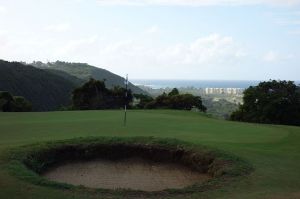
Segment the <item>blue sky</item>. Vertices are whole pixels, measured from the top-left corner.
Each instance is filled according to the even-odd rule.
[[[54,61],[59,60],[73,62],[83,62],[103,68],[123,76],[128,73],[131,79],[177,79],[262,80],[275,79],[300,80],[300,0],[133,0],[26,0],[0,0],[0,59],[31,62],[35,60],[48,61]]]

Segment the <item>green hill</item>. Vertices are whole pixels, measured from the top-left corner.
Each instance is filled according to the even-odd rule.
[[[47,62],[49,63],[35,62],[34,62],[30,64],[39,68],[46,69],[62,71],[78,78],[82,80],[87,81],[91,78],[93,78],[97,80],[105,80],[105,83],[108,88],[112,88],[113,86],[117,86],[124,87],[124,78],[113,73],[107,70],[89,65],[85,63],[71,63],[59,61],[55,61],[57,62]],[[140,94],[147,94],[145,91],[129,82],[128,88],[132,90],[133,93]]]
[[[42,69],[48,72],[61,77],[71,82],[77,86],[75,87],[78,87],[86,82],[85,80],[81,79],[78,78],[65,72],[60,70],[51,69],[45,68],[47,69]]]
[[[115,86],[124,86],[124,78],[114,74],[106,70],[94,67],[86,64],[76,63],[68,63],[59,61],[45,64],[41,62],[35,62],[30,65],[26,65],[22,63],[14,62],[9,62],[0,60],[0,91],[7,91],[16,96],[23,96],[32,103],[34,111],[43,111],[56,110],[60,107],[70,105],[71,101],[71,94],[73,90],[91,78],[100,80],[104,80],[108,88]],[[129,88],[135,93],[141,93],[146,94],[146,92],[130,83]]]
[[[67,74],[59,72],[39,69],[35,67],[28,65],[24,65],[20,63],[16,62],[9,62],[0,60],[0,91],[7,91],[14,95],[19,96],[23,96],[31,102],[33,106],[33,111],[42,111],[55,110],[62,106],[68,105],[71,101],[71,93],[73,89],[77,87],[80,82],[80,80]]]

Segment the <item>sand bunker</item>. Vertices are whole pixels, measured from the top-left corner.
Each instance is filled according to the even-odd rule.
[[[156,162],[139,158],[128,158],[130,159],[112,160],[107,160],[101,159],[86,161],[80,161],[67,163],[49,170],[42,175],[50,180],[77,185],[82,185],[87,187],[96,188],[116,189],[118,188],[138,190],[149,191],[159,191],[170,188],[183,188],[190,185],[203,182],[209,179],[209,175],[194,171],[189,168],[179,164],[160,162]]]
[[[55,141],[40,143],[19,147],[11,151],[10,156],[9,163],[12,168],[18,168],[18,172],[13,174],[36,185],[45,186],[54,188],[75,190],[88,195],[100,191],[103,197],[112,198],[119,196],[127,198],[171,198],[177,196],[181,198],[188,198],[193,195],[191,194],[216,189],[221,187],[235,177],[248,174],[253,171],[252,166],[237,157],[215,150],[185,142],[179,140],[147,137],[103,137],[95,138],[92,137],[88,138],[78,138],[69,140]],[[84,185],[81,187],[73,187],[69,184],[78,185]],[[102,188],[106,190],[91,190],[94,188]],[[136,193],[130,190],[141,190]],[[181,189],[191,185],[192,187]],[[26,178],[24,178],[24,173],[26,173]]]

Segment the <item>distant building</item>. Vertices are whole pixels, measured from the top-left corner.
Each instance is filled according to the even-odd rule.
[[[205,88],[205,94],[209,95],[212,94],[219,94],[234,95],[239,95],[243,94],[244,89],[242,88]]]

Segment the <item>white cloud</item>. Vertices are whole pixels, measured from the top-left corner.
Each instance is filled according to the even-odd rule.
[[[7,11],[6,7],[0,5],[0,14],[5,13],[6,13],[6,9]]]
[[[74,61],[90,62],[89,59],[97,58],[97,50],[101,46],[97,46],[98,38],[96,35],[87,36],[81,38],[68,36],[72,38],[58,37],[46,37],[42,35],[38,35],[31,33],[27,33],[23,32],[19,34],[10,33],[8,32],[0,31],[0,54],[2,59],[8,60],[23,61],[30,62],[34,60],[38,60],[45,61],[49,59],[53,61],[57,60]]]
[[[52,46],[55,42],[51,39],[34,37],[28,34],[24,33],[22,33],[19,35],[13,33],[7,32],[5,32],[0,35],[0,54],[2,59],[14,61],[30,61],[40,59],[44,57],[50,56],[52,50],[53,50]]]
[[[281,25],[300,25],[300,20],[281,20],[277,21],[278,24]]]
[[[172,59],[177,64],[195,65],[202,64],[217,64],[228,63],[240,58],[246,56],[246,53],[236,45],[232,37],[228,37],[217,34],[212,34],[208,36],[200,38],[190,43],[182,44],[178,44],[175,46],[168,47],[160,56],[162,60],[166,59],[165,62],[172,62]]]
[[[195,66],[203,64],[212,65],[232,64],[246,55],[246,54],[234,41],[232,37],[227,37],[216,34],[212,34],[205,37],[201,37],[194,41],[189,43],[179,43],[174,45],[164,46],[149,45],[133,40],[125,40],[109,44],[100,50],[100,59],[107,65],[116,66],[114,65],[133,66],[137,67],[140,66],[151,67],[155,66],[160,67],[164,67],[177,65],[184,66]]]
[[[300,1],[298,0],[97,0],[98,4],[103,6],[112,5],[134,6],[145,6],[149,5],[170,6],[207,6],[228,5],[232,6],[239,5],[274,5],[287,6],[300,5]]]
[[[62,23],[60,24],[55,24],[49,25],[45,27],[44,26],[44,30],[52,32],[65,32],[69,30],[70,30],[71,27],[70,24],[66,23]]]
[[[275,23],[281,26],[285,26],[286,29],[287,27],[286,33],[290,35],[299,35],[300,25],[300,20],[299,15],[300,17],[300,12],[292,11],[291,12],[277,13],[270,13],[269,17],[273,18],[274,22]]]
[[[263,57],[263,60],[267,62],[276,62],[279,58],[279,57],[278,53],[273,51],[271,51],[267,52]]]
[[[99,54],[95,55],[101,66],[109,66],[108,69],[119,74],[124,74],[128,73],[138,78],[141,73],[143,77],[152,78],[159,78],[166,77],[170,78],[175,77],[180,78],[196,78],[203,73],[204,74],[222,74],[231,71],[233,72],[237,70],[237,66],[241,65],[248,57],[244,49],[240,47],[238,43],[231,37],[224,36],[219,34],[212,34],[196,39],[190,42],[185,42],[169,44],[160,44],[153,40],[149,42],[145,42],[138,38],[129,40],[127,39],[109,43],[98,44]]]
[[[269,51],[263,56],[263,60],[266,62],[270,62],[274,63],[275,62],[286,61],[292,59],[294,59],[296,57],[295,54],[290,54],[292,53],[288,54],[281,53],[271,50]]]
[[[300,35],[300,29],[295,30],[289,31],[289,34],[292,35]]]
[[[155,25],[151,27],[149,27],[146,31],[146,33],[152,34],[157,33],[160,31],[159,27]]]
[[[82,49],[83,48],[93,44],[97,41],[98,37],[99,36],[93,35],[95,36],[92,36],[85,38],[73,40],[68,41],[67,43],[60,46],[59,47],[55,52],[54,54],[58,56],[71,54],[78,50],[80,50],[83,54]]]

